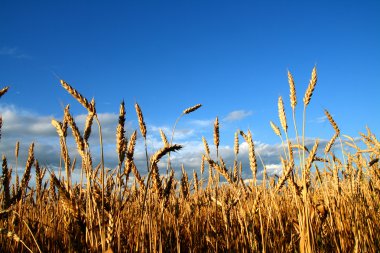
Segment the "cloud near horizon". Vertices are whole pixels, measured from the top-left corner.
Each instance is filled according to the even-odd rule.
[[[8,159],[8,163],[14,167],[15,161],[14,154],[16,141],[20,141],[20,155],[18,164],[22,170],[27,158],[29,145],[33,142],[35,143],[35,157],[39,160],[40,164],[49,168],[58,168],[60,163],[60,149],[58,136],[51,122],[52,116],[40,115],[11,106],[0,105],[0,110],[3,120],[2,136],[0,142],[0,150]],[[202,129],[177,128],[174,142],[183,146],[181,150],[171,154],[171,163],[179,176],[182,163],[188,172],[194,170],[199,171],[204,148],[201,136]],[[115,135],[118,118],[118,114],[108,113],[103,113],[98,115],[102,126],[103,143],[105,162],[105,167],[113,169],[118,165],[118,158],[116,152],[116,139]],[[259,141],[254,141],[256,155],[261,157],[270,175],[276,174],[281,175],[282,171],[280,157],[283,151],[281,144],[270,145]],[[167,126],[158,126],[150,125],[148,129],[147,143],[149,156],[153,154],[163,146],[160,136],[159,129],[163,129],[167,135],[171,134],[171,128]],[[142,174],[146,174],[146,160],[143,140],[139,133],[137,141],[134,158],[137,166]],[[238,160],[242,162],[244,178],[251,178],[252,174],[249,166],[248,153],[248,145],[240,139]],[[97,127],[93,125],[91,136],[89,140],[94,167],[100,162],[100,151]],[[233,166],[234,154],[233,145],[222,144],[219,148],[219,153],[229,169]],[[75,156],[79,159],[74,140],[69,129],[67,143],[72,160]],[[138,129],[137,121],[127,121],[126,126],[128,139],[134,129]],[[79,129],[82,134],[86,116],[82,114],[74,117]],[[165,175],[167,157],[163,157],[161,163],[161,174]],[[262,164],[257,157],[258,171],[258,177],[262,177]],[[214,146],[210,145],[212,159],[216,160],[216,151]],[[314,139],[309,139],[305,141],[308,147],[314,145]],[[320,140],[320,146],[322,149],[328,140]],[[81,163],[77,161],[77,167]]]
[[[223,118],[223,120],[228,122],[237,121],[241,120],[251,115],[252,115],[252,111],[240,110],[237,110],[230,112],[227,116]]]

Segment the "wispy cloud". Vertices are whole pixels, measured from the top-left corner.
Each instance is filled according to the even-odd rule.
[[[211,119],[209,120],[190,120],[189,123],[194,126],[201,127],[208,127],[213,126],[214,120],[215,119]]]
[[[320,124],[324,123],[328,120],[327,117],[328,116],[320,116],[322,117],[318,117],[313,120],[310,121],[313,122]]]
[[[30,58],[29,56],[21,52],[20,51],[17,47],[3,47],[1,48],[0,49],[0,56],[2,55],[4,56],[8,56],[21,59],[22,58]]]
[[[252,111],[241,110],[237,110],[229,113],[223,120],[228,122],[241,120],[251,115],[252,115]]]

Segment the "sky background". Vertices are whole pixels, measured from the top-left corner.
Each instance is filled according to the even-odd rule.
[[[86,112],[60,85],[59,78],[64,79],[90,100],[94,96],[105,137],[106,164],[111,167],[116,165],[115,132],[120,101],[124,99],[126,104],[127,134],[138,128],[134,106],[135,101],[141,106],[148,129],[150,154],[161,147],[159,136],[160,127],[169,136],[174,122],[184,109],[199,103],[203,105],[201,109],[180,119],[174,141],[186,147],[172,158],[176,161],[185,163],[186,168],[198,168],[203,147],[201,141],[202,135],[212,144],[213,122],[218,115],[220,121],[221,153],[228,163],[232,160],[234,132],[238,129],[252,131],[257,150],[273,173],[280,173],[279,159],[280,141],[269,126],[270,119],[279,125],[277,106],[278,97],[283,96],[287,112],[290,137],[294,137],[291,116],[287,70],[291,71],[295,80],[298,98],[297,121],[301,128],[302,99],[310,78],[312,67],[317,66],[318,82],[307,111],[306,137],[311,141],[318,137],[323,145],[334,133],[322,110],[328,109],[344,134],[356,137],[368,125],[375,134],[380,130],[378,95],[380,91],[380,1],[132,1],[11,1],[1,0],[0,5],[0,87],[10,86],[10,90],[0,100],[0,112],[3,118],[2,136],[0,150],[12,164],[15,141],[21,141],[20,160],[25,160],[30,142],[36,142],[36,156],[42,165],[57,166],[59,161],[59,140],[50,122],[53,118],[61,121],[64,106],[70,103],[72,112],[82,130]],[[247,163],[247,148],[241,139],[241,159]],[[98,152],[96,134],[91,139],[95,160]],[[143,153],[138,153],[138,161],[143,162]],[[71,141],[74,156],[75,146]],[[248,176],[250,168],[245,167]]]

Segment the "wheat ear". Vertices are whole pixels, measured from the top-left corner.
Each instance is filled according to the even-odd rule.
[[[292,75],[290,71],[288,71],[288,79],[290,90],[290,101],[292,109],[294,110],[297,104],[296,92],[294,80]]]
[[[329,112],[325,109],[324,112],[330,123],[334,129],[336,134],[338,135],[340,134],[340,130],[338,126]]]
[[[60,80],[62,87],[69,93],[84,107],[89,111],[95,114],[96,114],[95,107],[83,96],[74,88],[67,83],[63,80]]]

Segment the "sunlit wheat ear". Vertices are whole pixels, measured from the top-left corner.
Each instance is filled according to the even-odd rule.
[[[218,148],[220,143],[219,134],[219,124],[218,117],[216,117],[214,124],[214,144],[216,148],[217,152],[218,155]]]
[[[238,161],[236,160],[234,160],[233,168],[232,173],[233,181],[236,183],[238,179],[239,174],[238,169]]]
[[[233,184],[233,182],[226,168],[223,160],[221,158],[220,163],[222,165],[217,164],[216,162],[211,159],[208,159],[208,162],[211,167],[212,167],[221,174],[226,179],[228,183]]]
[[[10,186],[9,188],[10,181],[10,177],[7,163],[6,156],[4,155],[2,155],[2,180],[4,196],[3,198],[2,209],[4,210],[8,208],[10,204]]]
[[[0,234],[6,235],[6,237],[10,239],[16,241],[14,242],[19,242],[23,244],[23,245],[29,252],[33,252],[17,234],[13,232],[6,229],[0,228]]]
[[[202,141],[204,146],[205,152],[208,158],[210,156],[210,152],[208,144],[205,138],[206,137],[202,137]]]
[[[192,112],[193,112],[198,109],[203,105],[200,104],[198,104],[194,106],[188,108],[183,111],[183,114],[188,114]]]
[[[286,134],[288,128],[287,123],[285,111],[284,106],[283,100],[281,96],[278,99],[278,112],[280,121],[282,128]]]
[[[338,135],[340,134],[340,130],[338,126],[334,120],[329,112],[325,109],[324,112],[330,123],[334,129],[336,134]]]
[[[295,164],[294,159],[294,157],[292,145],[290,141],[288,141],[288,145],[289,157],[289,165],[292,169],[293,168]]]
[[[85,126],[83,136],[84,141],[87,143],[91,133],[92,123],[93,125],[93,120],[95,115],[94,112],[90,111],[88,111],[88,114],[86,118]],[[91,101],[91,105],[95,108],[95,101],[93,98]]]
[[[239,153],[239,141],[238,132],[235,132],[234,139],[234,153],[236,157]]]
[[[83,96],[75,89],[63,80],[60,80],[62,87],[69,93],[84,107],[89,111],[95,114],[96,114],[95,107],[90,103],[89,103],[87,99]]]
[[[31,172],[31,168],[34,162],[34,143],[32,143],[29,148],[28,157],[26,164],[24,174],[21,183],[21,193],[22,193],[27,190],[28,185],[31,175],[30,177]]]
[[[181,185],[181,189],[182,195],[184,199],[188,199],[189,195],[189,191],[190,189],[189,185],[188,176],[183,164],[182,165],[182,172]]]
[[[127,150],[127,158],[132,160],[133,158],[135,147],[137,135],[137,131],[135,130],[132,134],[130,138],[130,139]]]
[[[143,116],[140,106],[136,103],[135,104],[135,109],[137,114],[139,125],[140,130],[141,134],[144,138],[146,138],[146,134],[147,132],[146,127]]]
[[[279,179],[275,187],[275,192],[277,192],[283,187],[285,183],[288,179],[291,174],[293,168],[286,163],[282,163],[285,164],[284,170],[282,175]]]
[[[18,141],[16,142],[15,151],[15,158],[17,159],[19,155],[19,148],[20,142]]]
[[[163,143],[165,147],[169,146],[169,143],[165,134],[161,128],[160,130],[160,135]]]
[[[319,143],[319,140],[316,140],[314,145],[312,149],[306,162],[306,164],[304,170],[305,179],[307,183],[307,186],[310,185],[310,170],[313,162],[315,158]]]
[[[62,130],[62,123],[54,119],[53,120],[52,118],[51,123],[56,129],[57,133],[60,136],[58,137],[64,138],[64,134]]]
[[[311,78],[308,87],[306,91],[303,99],[304,105],[305,106],[307,106],[309,104],[314,90],[317,82],[317,71],[315,66],[312,71]]]
[[[250,131],[251,130],[248,130],[248,134],[246,134],[242,131],[240,131],[240,133],[248,144],[249,152],[249,158],[250,166],[253,176],[254,181],[256,181],[257,167],[256,154],[255,156],[254,144],[252,139],[252,135]]]
[[[163,193],[164,197],[164,207],[168,207],[167,206],[169,202],[170,192],[171,192],[174,180],[174,172],[175,171],[171,170],[169,178],[169,180],[168,180]]]
[[[139,185],[141,190],[141,192],[144,192],[145,191],[145,187],[144,180],[142,179],[140,174],[136,166],[135,165],[135,164],[132,160],[131,165],[131,170],[135,176],[135,178]]]
[[[179,150],[183,147],[180,145],[175,144],[173,145],[164,147],[157,151],[151,158],[151,165],[157,165],[161,158],[165,155],[170,152],[174,152]]]
[[[44,171],[42,171],[40,166],[39,165],[37,158],[35,161],[35,167],[36,189],[36,195],[37,199],[40,199],[41,195],[42,184],[42,180],[44,176]]]
[[[0,90],[0,99],[9,89],[9,87],[7,86],[3,88]]]
[[[204,173],[205,166],[205,162],[206,158],[205,155],[202,154],[201,162],[200,171],[202,176]]]
[[[154,190],[158,195],[161,198],[163,192],[162,187],[162,183],[160,177],[159,170],[157,164],[158,163],[152,163],[151,166],[151,176],[153,180],[153,186]]]
[[[195,170],[193,170],[193,180],[194,190],[197,194],[199,187],[199,183],[197,174]]]
[[[288,81],[290,89],[290,103],[293,110],[294,110],[297,104],[296,92],[294,80],[292,75],[290,71],[288,71]]]
[[[119,159],[119,163],[122,163],[124,159],[127,146],[127,141],[125,137],[125,131],[124,127],[125,123],[125,112],[124,101],[122,101],[120,105],[118,123],[116,131],[116,149]]]
[[[276,135],[280,137],[281,135],[281,133],[279,127],[276,125],[271,121],[270,120],[270,125],[273,131]]]
[[[337,137],[338,137],[338,133],[335,133],[333,136],[326,145],[325,148],[324,152],[326,153],[326,154],[330,152],[331,148],[334,144]]]
[[[65,119],[68,123],[72,129],[72,133],[74,137],[75,141],[77,145],[77,149],[82,158],[86,157],[85,156],[85,145],[83,139],[75,122],[69,111],[69,107],[68,105],[65,109]]]

